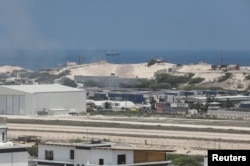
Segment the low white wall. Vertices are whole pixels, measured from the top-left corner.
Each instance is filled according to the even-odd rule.
[[[11,152],[9,153],[0,153],[0,165],[3,166],[28,166],[28,153],[26,152]]]

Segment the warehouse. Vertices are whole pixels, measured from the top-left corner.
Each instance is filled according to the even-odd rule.
[[[12,85],[0,86],[0,114],[17,115],[26,115],[49,114],[53,115],[58,114],[67,114],[71,112],[78,113],[86,111],[86,91],[57,84],[46,84],[44,85]]]

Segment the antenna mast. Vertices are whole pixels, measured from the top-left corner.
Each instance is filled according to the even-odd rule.
[[[221,65],[223,65],[224,61],[224,52],[222,50],[221,55]]]
[[[79,64],[80,66],[83,62],[83,54],[80,54],[79,57]]]

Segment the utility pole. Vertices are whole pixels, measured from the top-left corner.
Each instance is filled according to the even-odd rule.
[[[80,66],[83,62],[83,54],[80,54],[79,57],[79,64]]]

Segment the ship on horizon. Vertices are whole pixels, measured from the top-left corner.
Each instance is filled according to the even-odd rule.
[[[105,54],[107,55],[105,56],[119,56],[121,54],[118,52],[113,52],[110,50],[106,50]]]

